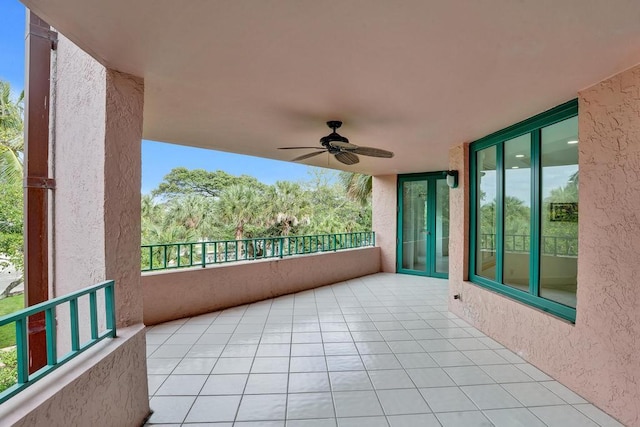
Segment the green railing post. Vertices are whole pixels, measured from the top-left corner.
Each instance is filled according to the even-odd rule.
[[[80,347],[79,340],[79,333],[78,302],[76,297],[69,302],[70,308],[71,346],[72,351],[78,351]]]
[[[115,281],[111,281],[105,288],[105,299],[106,321],[106,328],[112,331],[111,336],[116,338],[116,322],[115,299]]]
[[[283,238],[280,238],[279,241],[279,257],[282,258],[283,258],[284,254],[283,252],[284,246]]]
[[[52,307],[45,310],[45,323],[46,333],[47,355],[47,363],[52,366],[57,363],[57,344],[56,335],[55,312],[55,308]]]
[[[163,253],[163,268],[166,269],[167,267],[167,245],[164,245],[162,246],[164,250]]]
[[[27,317],[16,319],[15,323],[16,331],[17,361],[17,380],[18,384],[23,384],[28,382],[29,376],[28,370],[29,360],[28,354]]]
[[[201,244],[201,264],[202,268],[205,268],[206,266],[206,244],[207,243],[203,242]]]
[[[90,311],[90,322],[91,338],[95,340],[98,338],[98,321],[97,308],[97,304],[96,291],[89,293]]]

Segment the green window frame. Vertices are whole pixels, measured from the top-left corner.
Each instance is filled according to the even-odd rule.
[[[543,128],[578,115],[578,101],[575,99],[516,124],[473,142],[470,146],[470,188],[469,281],[564,319],[575,322],[577,309],[540,296],[541,233],[542,199],[541,133]],[[529,267],[529,288],[528,292],[504,284],[502,270],[503,265],[505,194],[505,166],[504,162],[505,142],[526,134],[531,135],[531,210],[529,248],[530,252]],[[496,224],[495,253],[496,263],[494,280],[476,274],[478,229],[479,214],[478,209],[478,200],[477,153],[492,146],[496,147]]]

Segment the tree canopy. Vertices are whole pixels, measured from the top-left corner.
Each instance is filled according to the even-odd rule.
[[[255,178],[247,175],[235,176],[223,171],[219,170],[213,172],[202,169],[188,169],[184,167],[178,167],[171,170],[164,178],[157,188],[153,190],[152,195],[168,198],[183,196],[189,194],[194,194],[207,197],[216,197],[220,196],[222,190],[235,184],[260,187],[264,185]]]
[[[17,268],[21,269],[24,263],[23,252],[23,196],[22,183],[23,119],[23,94],[13,98],[10,84],[0,80],[0,187],[2,191],[0,195],[0,254],[6,255]]]
[[[346,185],[334,171],[315,170],[309,179],[301,182],[279,181],[271,185],[267,185],[248,175],[235,176],[222,171],[211,172],[200,169],[191,170],[180,166],[172,170],[151,194],[142,197],[142,244],[182,242],[198,240],[226,240],[256,237],[266,237],[358,231],[367,231],[371,229],[371,206],[367,199],[354,201]]]

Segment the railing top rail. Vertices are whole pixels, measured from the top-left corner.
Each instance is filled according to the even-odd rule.
[[[110,286],[115,285],[113,280],[108,280],[71,293],[63,296],[48,300],[38,304],[28,307],[17,312],[0,317],[0,326],[1,326],[11,323],[17,319],[23,319],[43,311],[61,304]]]

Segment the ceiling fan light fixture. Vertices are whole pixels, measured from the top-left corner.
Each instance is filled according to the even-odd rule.
[[[323,145],[328,144],[330,144],[334,142],[339,142],[348,144],[349,142],[348,138],[345,137],[335,132],[332,132],[332,133],[326,136],[321,138],[320,141]]]

